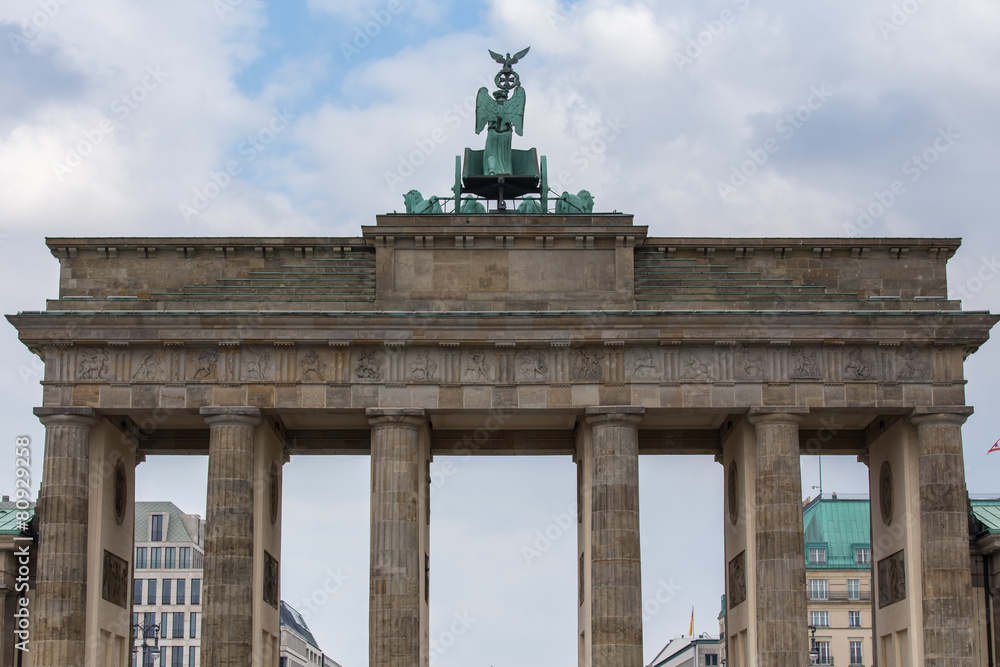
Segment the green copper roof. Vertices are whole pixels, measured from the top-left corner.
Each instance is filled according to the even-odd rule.
[[[149,515],[154,514],[168,515],[167,526],[167,533],[164,537],[164,542],[193,542],[197,541],[190,534],[181,518],[183,512],[171,502],[136,502],[135,517],[135,542],[149,542]]]
[[[0,535],[21,535],[23,531],[19,524],[17,517],[17,510],[14,502],[2,502],[0,505]],[[28,510],[29,514],[28,521],[29,523],[34,516],[35,510],[35,503],[31,502]]]
[[[870,502],[866,499],[831,499],[823,497],[812,502],[804,509],[803,516],[807,559],[809,547],[826,548],[826,565],[807,565],[812,569],[869,569],[870,565],[859,565],[855,563],[855,548],[870,548]]]
[[[1000,499],[991,499],[987,500],[971,500],[973,516],[981,523],[983,528],[990,534],[996,534],[1000,533]]]

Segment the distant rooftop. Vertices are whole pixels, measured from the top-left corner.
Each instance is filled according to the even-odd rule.
[[[288,627],[305,639],[309,644],[319,652],[321,652],[316,641],[311,632],[305,620],[299,612],[282,600],[280,603],[280,622],[282,626]]]
[[[871,537],[870,526],[870,501],[866,495],[823,494],[823,496],[809,502],[804,509],[803,514],[805,545],[807,549],[811,547],[826,549],[826,565],[808,565],[812,569],[818,568],[833,569],[869,569],[869,565],[855,563],[855,548],[870,548]]]
[[[25,531],[20,527],[17,518],[17,510],[16,503],[12,502],[0,502],[0,535],[20,535]],[[35,502],[29,503],[29,514],[28,523],[34,517],[35,511]]]
[[[143,501],[135,503],[135,542],[149,542],[149,537],[147,530],[149,523],[149,516],[153,514],[162,514],[168,516],[167,525],[167,531],[163,541],[168,542],[187,542],[200,543],[196,535],[192,535],[183,517],[197,517],[197,515],[187,515],[171,502],[167,501],[159,501],[153,502]]]

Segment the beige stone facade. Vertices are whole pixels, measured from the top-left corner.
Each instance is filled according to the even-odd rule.
[[[873,524],[887,591],[877,622],[880,665],[968,664],[972,637],[948,630],[969,625],[971,588],[967,554],[959,559],[957,521],[963,505],[960,422],[967,414],[963,361],[986,341],[996,316],[965,311],[947,297],[946,262],[959,246],[953,239],[653,239],[627,215],[381,216],[360,238],[218,239],[49,239],[61,263],[60,295],[41,312],[11,316],[22,341],[45,359],[44,403],[39,413],[48,428],[40,537],[39,605],[52,620],[39,627],[40,665],[104,665],[89,626],[114,638],[127,629],[127,610],[86,603],[98,580],[97,555],[117,545],[106,510],[114,507],[113,483],[80,484],[97,461],[134,460],[146,453],[209,453],[204,629],[206,665],[270,664],[277,643],[281,464],[289,455],[355,453],[372,455],[371,665],[427,664],[428,544],[425,465],[434,454],[459,448],[479,454],[539,453],[574,456],[580,468],[579,564],[580,578],[580,665],[640,667],[642,646],[637,469],[640,455],[715,454],[726,467],[726,544],[730,667],[805,665],[808,642],[798,454],[824,452],[869,456],[875,499],[882,462],[892,469],[888,521]]]

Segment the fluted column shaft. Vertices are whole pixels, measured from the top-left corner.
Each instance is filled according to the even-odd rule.
[[[809,639],[807,625],[806,577],[802,512],[799,425],[807,408],[758,408],[751,410],[750,419],[756,430],[755,522],[757,607],[756,611],[758,664],[770,667],[798,667],[808,664]]]
[[[642,616],[637,427],[643,416],[643,407],[589,407],[586,418],[592,429],[593,466],[591,508],[592,667],[642,667]]]
[[[369,666],[374,667],[416,667],[421,661],[420,582],[423,573],[420,536],[419,495],[422,480],[426,475],[420,456],[420,430],[426,423],[423,409],[382,410],[371,409],[368,413],[372,429],[371,441],[372,483],[371,514],[370,639]]]
[[[261,422],[257,408],[202,408],[201,412],[210,428],[210,439],[207,493],[202,632],[202,664],[214,667],[247,667],[251,664],[253,640],[253,493],[254,427]]]
[[[936,413],[933,408],[918,410],[912,421],[918,431],[921,546],[921,570],[924,648],[924,666],[929,667],[972,667],[976,664],[974,656],[973,604],[969,553],[968,500],[964,468],[961,428],[971,411],[968,407],[949,414]]]
[[[86,631],[87,568],[89,501],[89,433],[97,421],[91,408],[39,408],[34,411],[46,429],[43,476],[37,506],[39,521],[36,608],[33,618],[35,664],[39,667],[80,667],[84,666]]]

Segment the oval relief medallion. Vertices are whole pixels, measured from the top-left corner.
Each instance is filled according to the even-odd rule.
[[[728,508],[730,521],[733,525],[737,524],[739,512],[737,469],[735,461],[730,463],[728,474]]]
[[[887,461],[882,464],[880,473],[879,490],[880,507],[883,523],[887,526],[891,525],[893,518],[894,504],[894,500],[893,496],[894,492],[893,478],[890,463]]]

